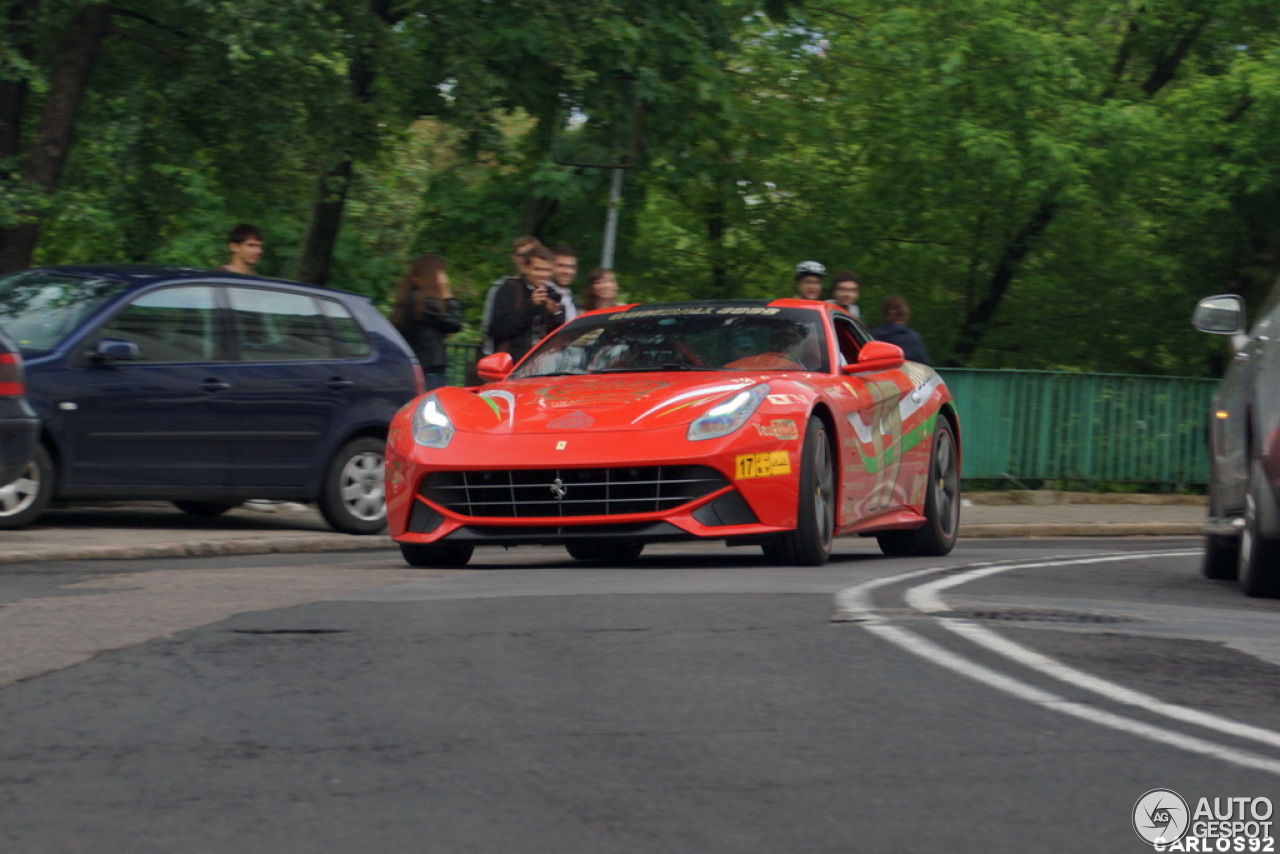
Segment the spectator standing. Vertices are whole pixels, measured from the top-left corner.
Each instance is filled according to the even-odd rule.
[[[495,280],[487,292],[481,319],[482,342],[480,346],[480,356],[488,355],[496,352],[493,341],[489,333],[493,315],[493,307],[495,296],[507,277],[501,277]],[[513,240],[511,259],[511,275],[519,275],[524,253],[535,246],[540,246],[541,242],[535,237],[531,235],[521,235]]]
[[[614,272],[607,268],[599,267],[594,269],[588,274],[586,287],[582,300],[581,311],[588,311],[618,305],[618,286]]]
[[[563,243],[550,247],[554,257],[551,281],[549,286],[559,292],[561,306],[564,313],[563,322],[572,321],[579,312],[572,295],[572,286],[577,273],[578,263],[576,249]]]
[[[796,296],[801,299],[816,300],[820,299],[827,271],[824,265],[815,261],[802,261],[794,270],[794,284]]]
[[[219,268],[221,271],[249,275],[254,274],[254,268],[261,259],[264,249],[264,239],[260,230],[254,225],[242,223],[232,228],[227,236],[228,252],[228,262]],[[252,499],[244,502],[241,506],[245,509],[266,513],[285,512],[300,512],[308,510],[307,506],[297,502],[262,499]]]
[[[882,304],[882,324],[871,331],[875,338],[901,347],[906,359],[928,365],[932,363],[921,335],[907,325],[911,314],[910,307],[905,298],[899,295],[890,295],[885,298]]]
[[[857,304],[860,297],[860,282],[855,273],[849,270],[841,270],[832,275],[832,298],[827,302],[841,307],[856,317],[861,318],[860,308]]]
[[[537,341],[564,322],[558,291],[550,286],[554,256],[550,250],[540,244],[527,250],[522,256],[519,276],[508,277],[501,282],[494,296],[491,319],[487,333],[493,340],[494,352],[507,352],[517,361],[525,355]]]
[[[447,359],[445,337],[460,330],[462,326],[460,305],[452,293],[444,259],[435,254],[422,254],[415,259],[397,285],[391,319],[412,349],[422,368],[427,390],[435,389],[446,384]]]
[[[229,257],[227,263],[220,267],[221,271],[252,275],[254,266],[260,261],[264,248],[264,241],[261,231],[255,226],[246,223],[242,223],[235,226],[229,233],[227,238]]]

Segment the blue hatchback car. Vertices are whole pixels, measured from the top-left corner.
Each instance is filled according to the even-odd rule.
[[[25,361],[27,394],[41,421],[40,442],[24,474],[0,487],[0,529],[28,525],[54,500],[162,499],[193,515],[215,516],[251,498],[315,502],[332,528],[351,533],[376,533],[385,527],[383,464],[386,432],[396,410],[422,391],[422,373],[403,339],[365,296],[286,281],[175,267],[79,266],[34,269],[0,277],[0,327],[16,342]]]

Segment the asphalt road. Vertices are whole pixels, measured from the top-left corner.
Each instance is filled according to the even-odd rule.
[[[631,569],[575,564],[557,549],[483,550],[467,571],[408,570],[392,552],[12,565],[0,577],[0,851],[11,852],[753,852],[1139,852],[1150,849],[1132,828],[1134,803],[1152,788],[1170,788],[1186,798],[1280,797],[1280,602],[1246,599],[1231,585],[1198,578],[1197,540],[965,541],[945,560],[886,559],[868,542],[845,543],[830,567],[806,569],[768,567],[755,551],[683,546],[653,549]]]

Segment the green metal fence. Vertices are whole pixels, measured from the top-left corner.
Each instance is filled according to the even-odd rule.
[[[1003,478],[1155,483],[1172,485],[1205,483],[1208,471],[1205,425],[1216,380],[1189,378],[1009,370],[940,369],[955,399],[961,420],[964,478]]]
[[[1205,425],[1216,380],[1110,374],[941,368],[960,414],[963,449],[963,474],[966,479],[1010,478],[1185,485],[1205,483],[1208,471]],[[465,369],[476,357],[474,344],[449,344],[449,384],[465,385]]]

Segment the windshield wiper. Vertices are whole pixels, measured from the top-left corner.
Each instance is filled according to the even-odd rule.
[[[572,370],[556,371],[543,373],[529,374],[519,377],[520,379],[535,378],[541,378],[563,376],[572,376],[585,375],[589,373],[588,371],[579,369]]]
[[[709,366],[698,366],[681,362],[671,362],[657,365],[644,365],[608,367],[597,369],[594,373],[670,372],[685,371],[717,371],[734,370],[726,368]]]

